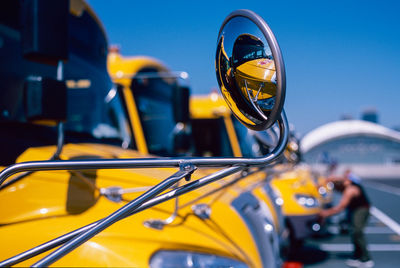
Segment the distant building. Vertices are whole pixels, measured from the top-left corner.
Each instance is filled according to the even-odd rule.
[[[352,115],[350,114],[343,114],[340,116],[340,120],[353,120],[354,119]]]
[[[372,107],[370,108],[365,109],[362,113],[361,119],[365,121],[376,123],[378,123],[378,114],[376,108]]]
[[[343,120],[324,125],[310,132],[301,139],[301,150],[304,161],[313,165],[321,165],[333,160],[342,166],[352,167],[357,170],[359,174],[368,177],[388,177],[388,176],[400,178],[400,132],[387,128],[375,123],[359,120]]]

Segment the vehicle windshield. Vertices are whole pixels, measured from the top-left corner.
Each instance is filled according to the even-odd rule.
[[[268,57],[267,56],[264,50],[264,47],[258,45],[246,44],[242,44],[238,46],[237,51],[237,61],[248,61],[256,59],[264,58]]]
[[[242,124],[233,116],[231,116],[235,130],[238,140],[241,151],[243,157],[257,157],[261,156],[260,147],[254,136],[250,134],[249,130]]]
[[[174,135],[173,131],[176,124],[173,115],[173,107],[172,96],[174,88],[177,86],[177,80],[174,78],[157,78],[157,70],[151,68],[147,68],[138,72],[138,78],[132,79],[131,89],[136,103],[148,149],[149,153],[164,156],[171,156],[175,155],[174,151]]]
[[[120,97],[116,88],[110,85],[110,89],[106,95],[96,93],[96,90],[84,89],[68,89],[68,109],[67,122],[65,123],[66,141],[75,142],[90,141],[95,139],[107,143],[122,145],[122,147],[127,148],[131,142],[131,138],[128,121],[127,121]]]
[[[211,157],[233,157],[233,152],[230,143],[226,127],[223,118],[216,119],[192,119],[192,130],[194,141],[194,156]]]
[[[113,142],[120,145],[123,144],[125,148],[130,141],[128,129],[128,122],[125,117],[123,107],[118,92],[114,87],[108,74],[106,63],[107,57],[107,41],[103,32],[95,19],[86,11],[78,16],[70,15],[69,24],[71,34],[69,38],[70,54],[69,59],[65,65],[65,79],[68,87],[67,116],[67,121],[65,125],[66,133],[66,140],[80,138],[74,141],[84,140],[86,138],[101,140],[108,143]]]
[[[67,87],[67,119],[64,125],[65,133],[65,142],[94,142],[109,143],[126,147],[130,140],[127,123],[118,94],[112,87],[112,83],[107,71],[106,61],[108,44],[105,35],[97,21],[86,11],[78,15],[70,14],[68,20],[69,34],[68,38],[69,50],[68,58],[63,67],[63,74]],[[1,42],[0,57],[0,115],[0,143],[2,150],[9,152],[0,156],[0,165],[6,165],[14,163],[19,155],[29,148],[57,144],[57,133],[56,128],[27,121],[24,105],[24,86],[27,77],[46,77],[55,79],[57,72],[56,66],[29,61],[23,58],[21,50],[21,33],[18,27],[18,17],[20,6],[19,1],[7,1],[14,7],[0,13],[0,38]]]
[[[246,62],[257,59],[272,59],[272,56],[266,54],[264,47],[264,45],[260,40],[256,40],[248,36],[244,35],[237,39],[234,45],[232,57],[234,66],[238,66]]]

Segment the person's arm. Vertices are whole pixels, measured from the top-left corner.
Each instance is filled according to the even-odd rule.
[[[326,182],[333,182],[344,181],[345,177],[344,179],[344,176],[330,176],[326,178]]]
[[[320,212],[320,216],[324,218],[327,217],[331,216],[338,213],[342,211],[349,205],[350,201],[354,196],[358,195],[359,191],[357,187],[351,186],[347,186],[342,195],[342,197],[338,205],[329,209],[323,210]]]

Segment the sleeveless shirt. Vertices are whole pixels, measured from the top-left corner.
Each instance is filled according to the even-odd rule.
[[[351,199],[349,204],[348,207],[350,210],[354,210],[358,208],[364,207],[368,207],[370,206],[370,202],[366,194],[364,189],[361,185],[356,183],[352,183],[353,186],[358,187],[360,191],[360,195],[356,196]]]

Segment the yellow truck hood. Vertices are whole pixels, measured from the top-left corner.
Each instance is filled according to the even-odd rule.
[[[0,248],[0,259],[5,259],[73,230],[105,217],[127,202],[115,203],[99,195],[99,189],[115,186],[132,189],[154,185],[175,172],[173,168],[162,169],[140,169],[106,170],[70,172],[66,171],[50,171],[36,172],[0,191],[0,236],[2,240]],[[180,208],[176,221],[160,230],[145,227],[143,223],[151,219],[167,219],[174,211],[174,200],[168,201],[129,217],[113,225],[59,261],[54,265],[67,266],[126,266],[144,267],[148,265],[150,257],[157,251],[163,249],[192,251],[216,254],[243,261],[252,267],[261,266],[256,246],[245,224],[232,209],[228,208],[232,197],[218,200],[213,196],[207,196],[196,202],[209,204],[212,211],[210,219],[203,220],[193,214],[191,205]],[[61,159],[102,158],[118,157],[123,158],[145,157],[136,152],[117,148],[113,146],[94,144],[68,144],[63,147]],[[30,148],[19,157],[17,161],[32,161],[49,159],[56,147]],[[201,196],[201,191],[195,191],[179,197],[179,204],[185,204]],[[131,200],[143,192],[123,195],[125,199]],[[34,258],[21,264],[29,265],[39,258]]]

